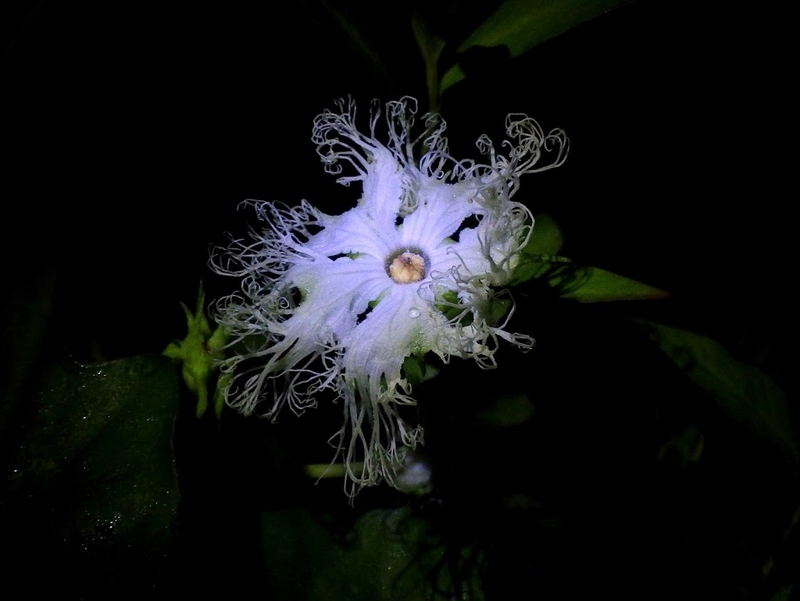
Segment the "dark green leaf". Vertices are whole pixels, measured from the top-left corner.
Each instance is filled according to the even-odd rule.
[[[556,255],[560,250],[564,243],[562,231],[554,219],[550,214],[545,213],[536,216],[535,218],[533,231],[529,242],[523,251],[532,255]]]
[[[704,449],[705,441],[705,437],[702,431],[696,424],[692,423],[682,431],[660,446],[658,453],[659,459],[664,460],[669,458],[676,460],[679,465],[686,466],[700,461]]]
[[[318,22],[325,32],[330,41],[330,47],[340,53],[346,52],[345,57],[351,60],[348,54],[361,63],[358,67],[366,72],[365,76],[386,86],[391,84],[391,77],[390,72],[374,41],[376,37],[375,28],[370,26],[369,20],[363,18],[370,15],[365,11],[354,11],[349,2],[338,0],[319,0],[321,1],[308,3],[308,9],[313,19]]]
[[[318,601],[438,601],[452,598],[452,582],[447,571],[443,570],[444,548],[432,535],[427,521],[415,516],[406,508],[388,510],[373,510],[361,517],[346,536],[338,537],[306,511],[294,510],[267,513],[262,516],[264,554],[266,559],[271,597],[285,601],[313,600]],[[470,599],[481,600],[483,596],[477,585],[477,575],[473,572]]]
[[[770,601],[790,601],[792,592],[794,585],[786,585],[780,589],[772,596]]]
[[[556,256],[563,245],[563,235],[557,223],[549,214],[536,215],[533,231],[527,244],[520,252],[518,262],[514,269],[513,275],[510,284],[515,285],[531,279],[539,277],[549,270],[552,262],[564,261],[565,259]]]
[[[586,266],[572,268],[549,274],[549,284],[554,287],[560,288],[562,297],[585,303],[636,300],[662,299],[669,296],[668,292],[599,268]]]
[[[11,277],[0,300],[0,335],[3,341],[5,353],[0,364],[0,389],[3,393],[0,409],[0,443],[4,443],[7,434],[26,399],[25,393],[41,356],[53,309],[58,281],[56,266],[50,263],[43,263],[40,268],[21,278]]]
[[[403,373],[410,383],[417,384],[430,380],[438,374],[438,369],[430,364],[426,363],[423,357],[412,356],[405,358],[403,365]]]
[[[493,298],[490,304],[488,310],[487,320],[490,324],[495,325],[501,322],[503,318],[507,315],[510,308],[512,307],[513,303],[509,298],[504,298],[502,296]]]
[[[101,591],[146,591],[152,588],[165,556],[178,503],[178,492],[171,442],[178,397],[177,377],[173,365],[164,357],[139,357],[98,365],[57,365],[44,374],[37,398],[38,408],[23,433],[20,451],[12,461],[11,476],[12,506],[18,536],[37,554],[48,548],[50,562],[68,572],[67,581],[59,583],[59,591],[66,594],[78,589],[89,598]]]
[[[713,396],[724,411],[759,436],[768,440],[785,450],[796,460],[800,460],[800,455],[784,392],[771,378],[756,366],[738,361],[719,343],[709,338],[684,330],[650,322],[641,322],[647,327],[651,337],[669,357],[678,366],[701,388]]]
[[[412,20],[412,30],[425,64],[426,74],[426,84],[429,101],[428,111],[434,113],[439,111],[438,65],[440,56],[445,44],[444,40],[433,34],[425,21],[418,15],[413,15]]]
[[[558,291],[559,296],[585,303],[627,300],[659,299],[669,296],[668,292],[605,270],[589,266],[580,266],[572,263],[570,259],[557,255],[564,243],[562,232],[558,225],[549,214],[544,214],[536,217],[534,229],[528,244],[521,251],[510,284],[516,285],[531,279],[545,278],[549,285]]]
[[[539,43],[556,36],[579,24],[589,20],[629,2],[631,0],[507,0],[464,41],[457,50],[461,52],[473,47],[484,47],[507,46],[512,57],[520,55]],[[457,64],[444,74],[440,86],[440,92],[464,78],[463,72]]]
[[[528,395],[524,394],[519,394],[503,397],[492,400],[487,407],[482,410],[476,417],[480,423],[494,427],[507,427],[521,424],[530,418],[534,412],[534,407]]]

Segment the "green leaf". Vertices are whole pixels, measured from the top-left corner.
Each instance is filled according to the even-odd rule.
[[[486,319],[489,324],[495,325],[501,322],[503,318],[507,315],[513,304],[512,300],[510,298],[496,297],[489,303]]]
[[[429,102],[428,111],[435,114],[439,110],[438,61],[446,42],[434,34],[423,19],[418,15],[413,15],[412,20],[412,31],[424,61],[426,72],[426,84]]]
[[[352,601],[438,601],[452,598],[453,586],[449,573],[441,568],[445,559],[445,548],[433,535],[427,521],[413,515],[408,508],[386,510],[373,510],[362,516],[346,536],[334,536],[335,529],[326,527],[306,510],[290,510],[266,513],[262,517],[263,547],[267,568],[269,597],[289,601],[311,600],[330,601],[345,599]],[[472,599],[479,601],[484,598],[478,586],[477,569],[471,572]]]
[[[539,43],[561,34],[575,26],[612,10],[631,0],[507,0],[458,47],[458,52],[463,52],[470,48],[504,46],[508,48],[512,57],[518,56]],[[465,77],[462,69],[456,64],[443,75],[440,86],[440,93]]]
[[[36,373],[47,339],[47,334],[51,316],[55,306],[56,292],[58,288],[58,271],[54,264],[45,263],[22,278],[11,276],[6,282],[3,296],[0,300],[0,338],[3,342],[5,352],[0,365],[0,390],[3,394],[0,406],[0,443],[5,444],[7,434],[12,428],[15,417],[27,401],[26,393],[30,383]]]
[[[658,452],[658,456],[660,460],[671,458],[677,461],[680,466],[687,466],[699,462],[703,453],[705,442],[705,436],[700,428],[696,424],[692,423],[683,430],[661,445]]]
[[[478,413],[476,417],[479,423],[495,428],[501,428],[518,425],[528,420],[534,414],[534,406],[528,395],[524,394],[517,394],[494,399],[482,410]]]
[[[795,585],[787,585],[782,587],[772,596],[770,601],[788,601],[791,599],[791,595]]]
[[[227,341],[227,334],[223,328],[219,327],[212,331],[205,313],[205,296],[201,282],[199,286],[198,295],[194,314],[184,303],[180,303],[187,318],[187,335],[184,340],[170,342],[163,354],[182,363],[182,374],[187,387],[197,397],[196,416],[200,419],[208,409],[209,385],[212,376],[218,373],[219,361],[224,357],[224,348]],[[219,386],[215,388],[214,407],[216,418],[220,418],[224,403],[224,399]]]
[[[570,259],[557,255],[564,243],[563,233],[550,214],[543,214],[536,217],[533,232],[528,243],[520,252],[518,262],[514,269],[510,285],[516,285],[531,279],[545,278],[549,286],[557,289],[559,296],[585,303],[630,300],[658,299],[668,297],[669,293],[665,291],[596,267],[575,265]]]
[[[758,436],[770,441],[790,454],[795,461],[800,460],[797,442],[790,417],[786,396],[780,387],[766,374],[754,365],[738,361],[717,341],[688,331],[651,322],[642,321],[650,336],[677,366],[681,368],[699,387],[712,395],[723,410]]]
[[[534,222],[534,228],[529,242],[523,251],[531,254],[548,255],[556,255],[560,250],[564,244],[564,240],[562,232],[555,220],[550,214],[545,213],[536,216]]]
[[[425,362],[424,357],[420,356],[411,355],[404,360],[403,365],[403,372],[405,376],[411,384],[417,384],[422,383],[431,379],[437,375],[439,371],[436,367]]]
[[[563,235],[557,223],[549,214],[543,214],[536,217],[533,232],[528,243],[521,251],[509,284],[513,286],[532,279],[545,279],[549,285],[557,290],[559,296],[585,303],[630,300],[658,299],[668,297],[669,293],[665,291],[596,267],[575,265],[570,259],[557,255],[564,243]]]
[[[556,256],[564,243],[562,231],[550,214],[542,214],[535,217],[533,230],[527,245],[520,251],[518,262],[514,269],[513,275],[510,284],[515,285],[533,278],[539,277],[545,273],[553,262],[561,262],[569,260]]]
[[[178,402],[178,382],[173,365],[164,357],[137,357],[98,365],[57,365],[46,371],[36,397],[38,407],[22,433],[20,450],[11,463],[11,509],[16,535],[38,554],[47,549],[46,565],[66,571],[67,580],[59,583],[59,592],[68,597],[78,588],[86,598],[101,591],[149,592],[162,569],[178,504],[178,489],[171,446],[173,428]]]
[[[553,271],[549,276],[548,284],[561,290],[560,297],[576,300],[583,303],[618,301],[663,299],[669,296],[668,292],[611,272],[591,266],[574,267],[570,265],[565,269]]]
[[[341,56],[338,60],[346,59],[350,66],[364,72],[366,78],[378,85],[391,88],[392,81],[391,72],[373,40],[381,35],[380,30],[376,33],[375,28],[370,26],[369,22],[360,17],[359,12],[346,0],[321,0],[317,2],[304,2],[311,18],[324,30],[330,42],[329,47]],[[298,22],[297,27],[302,31],[303,25]],[[362,64],[355,64],[358,60]]]

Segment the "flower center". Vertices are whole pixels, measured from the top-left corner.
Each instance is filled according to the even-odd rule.
[[[415,249],[411,251],[407,249],[391,256],[387,262],[387,272],[393,281],[399,284],[408,284],[421,281],[426,276],[426,260],[422,254]]]

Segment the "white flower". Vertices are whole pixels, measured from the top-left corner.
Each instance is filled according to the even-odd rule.
[[[402,364],[410,356],[433,352],[446,363],[452,356],[475,359],[482,368],[495,367],[494,354],[500,338],[526,350],[534,345],[531,337],[506,331],[507,320],[496,324],[495,288],[509,282],[519,254],[531,235],[534,219],[526,207],[510,200],[517,188],[519,176],[561,165],[569,145],[561,129],[546,136],[536,122],[521,114],[507,117],[507,157],[496,152],[487,136],[478,140],[478,149],[488,157],[488,165],[454,160],[448,153],[444,122],[436,114],[423,117],[425,133],[416,140],[411,135],[417,102],[406,98],[386,104],[384,126],[379,104],[373,103],[369,116],[369,136],[357,131],[355,103],[339,101],[337,112],[326,111],[315,119],[312,138],[328,173],[350,172],[337,180],[344,185],[360,181],[363,193],[357,206],[337,216],[326,215],[305,201],[295,208],[272,202],[247,201],[262,222],[262,229],[252,231],[250,240],[233,240],[229,247],[212,252],[211,266],[220,274],[242,277],[242,291],[219,301],[217,319],[231,337],[234,353],[221,368],[232,376],[225,393],[228,404],[248,415],[264,404],[264,416],[274,419],[285,404],[297,414],[314,405],[321,391],[332,391],[342,402],[345,421],[334,440],[346,464],[348,494],[384,479],[392,483],[406,451],[422,441],[422,430],[405,423],[398,415],[398,406],[415,404]],[[556,159],[544,165],[537,165],[543,151],[553,151]],[[388,145],[378,141],[377,128],[385,126]]]

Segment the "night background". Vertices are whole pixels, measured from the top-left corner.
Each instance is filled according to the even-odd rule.
[[[65,598],[167,598],[201,592],[272,599],[401,598],[371,596],[368,570],[355,570],[347,589],[349,559],[333,548],[375,524],[358,520],[379,511],[424,523],[443,558],[421,572],[418,599],[576,599],[602,595],[623,599],[788,599],[800,565],[796,387],[793,374],[795,325],[789,219],[790,75],[792,51],[783,4],[639,0],[583,23],[513,59],[503,47],[455,51],[500,2],[435,1],[382,4],[342,0],[207,6],[185,3],[43,1],[6,3],[0,10],[1,182],[5,211],[0,436],[3,541],[15,558],[4,567],[32,593],[56,593]],[[570,156],[561,168],[524,177],[515,200],[554,218],[564,235],[562,255],[671,292],[665,300],[585,304],[564,300],[542,283],[533,280],[512,291],[518,304],[513,330],[533,335],[538,345],[530,354],[502,348],[494,373],[455,359],[438,378],[417,388],[433,491],[407,496],[386,487],[364,490],[350,507],[338,481],[308,479],[301,466],[331,460],[326,438],[338,428],[340,408],[321,408],[298,418],[287,412],[276,426],[226,410],[220,423],[210,414],[197,421],[190,392],[179,388],[173,443],[179,500],[157,536],[129,536],[109,526],[102,536],[71,525],[93,492],[69,459],[28,479],[15,475],[45,463],[48,445],[28,442],[47,430],[41,409],[53,397],[52,366],[87,365],[160,353],[187,332],[181,301],[193,309],[201,279],[209,302],[236,289],[238,283],[212,274],[207,267],[209,247],[225,243],[225,231],[243,232],[251,215],[236,208],[243,199],[310,201],[327,213],[340,214],[358,201],[358,187],[343,188],[325,173],[310,139],[313,118],[339,98],[353,96],[366,116],[369,101],[414,96],[426,110],[425,67],[409,25],[415,13],[447,42],[439,65],[460,64],[468,77],[445,91],[440,102],[453,156],[479,158],[473,142],[485,132],[499,145],[507,112],[526,112],[547,130],[563,128],[571,140]],[[672,362],[631,317],[691,331],[721,343],[734,361],[767,375],[783,392],[777,405],[721,401]],[[489,424],[494,398],[528,397],[532,415]],[[121,520],[148,512],[137,505],[115,511]],[[313,551],[286,542],[298,533]],[[366,555],[379,554],[361,539]]]

